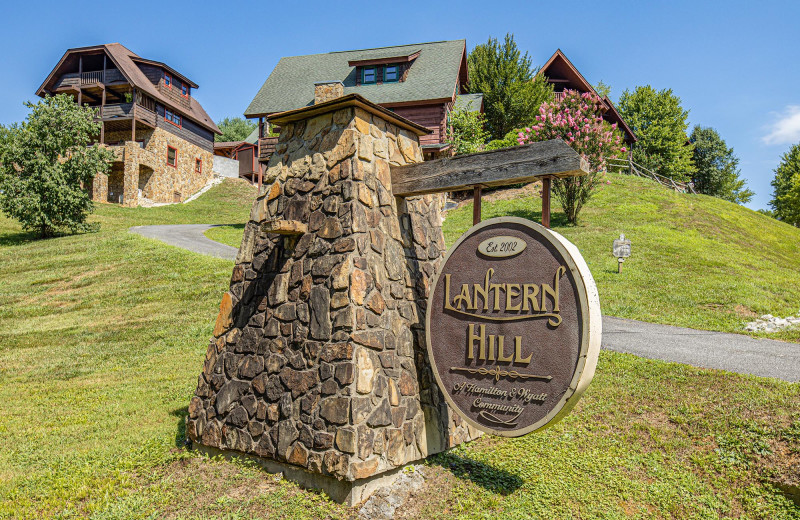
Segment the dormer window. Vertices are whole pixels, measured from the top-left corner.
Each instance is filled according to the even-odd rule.
[[[164,85],[169,88],[171,89],[172,87],[172,78],[170,74],[165,72],[164,75]]]
[[[377,82],[377,67],[364,67],[362,70],[362,84],[373,84]]]
[[[383,81],[387,83],[391,82],[395,82],[399,81],[399,65],[386,65],[384,69],[384,77]]]
[[[189,94],[189,87],[185,83],[181,82],[181,95],[188,98]]]

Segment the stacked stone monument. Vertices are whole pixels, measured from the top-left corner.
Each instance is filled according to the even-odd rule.
[[[428,195],[406,200],[392,196],[390,166],[422,162],[419,139],[427,130],[355,95],[330,99],[318,98],[316,105],[270,117],[272,123],[282,125],[278,144],[265,175],[266,193],[257,198],[247,224],[228,292],[223,297],[215,329],[189,410],[186,433],[193,442],[210,449],[237,452],[256,457],[271,471],[278,471],[308,487],[322,488],[337,500],[355,504],[404,465],[476,437],[478,432],[449,410],[430,370],[425,347],[425,303],[432,278],[445,252],[439,195]],[[342,89],[318,84],[318,94],[340,95]]]

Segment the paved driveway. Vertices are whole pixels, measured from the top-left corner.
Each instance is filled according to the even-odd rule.
[[[204,235],[205,231],[216,226],[207,224],[189,224],[187,225],[159,225],[130,227],[129,231],[146,237],[153,238],[174,246],[198,253],[235,261],[238,252],[236,248],[211,240]]]
[[[776,378],[794,382],[800,381],[800,344],[764,339],[757,339],[742,335],[697,330],[604,316],[603,321],[602,347],[608,350],[629,353],[642,357],[677,362],[699,367],[720,369],[745,374]]]

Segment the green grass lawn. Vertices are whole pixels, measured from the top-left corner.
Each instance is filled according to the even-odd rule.
[[[36,241],[8,219],[0,217],[0,518],[349,518],[356,513],[247,464],[205,459],[183,449],[183,425],[221,296],[228,286],[232,263],[174,248],[127,232],[131,225],[214,222],[237,224],[246,220],[255,193],[244,183],[226,181],[193,203],[147,209],[100,205],[93,219],[102,224],[100,232]],[[551,429],[519,439],[484,438],[425,462],[428,481],[418,496],[398,512],[398,518],[800,518],[800,510],[772,484],[800,484],[800,385],[602,352],[595,381],[571,416]],[[599,282],[605,312],[628,317],[667,315],[661,321],[723,329],[741,321],[734,308],[737,303],[757,312],[796,313],[797,232],[785,226],[718,201],[670,194],[633,179],[628,188],[612,185],[586,208],[583,226],[559,229],[583,249]],[[633,239],[634,255],[622,275],[616,276],[609,243],[620,230]],[[448,241],[469,225],[469,207],[452,213],[447,224]],[[661,229],[655,223],[670,215],[695,215],[692,226]],[[536,202],[522,200],[507,212],[538,218]],[[658,255],[647,250],[672,243],[695,244],[690,253],[677,246]],[[484,207],[484,215],[502,214],[505,201]],[[603,215],[603,210],[629,216],[626,223]],[[750,236],[738,228],[738,222],[757,227]],[[746,259],[736,257],[758,238]],[[718,254],[708,248],[717,243],[726,248]],[[700,276],[696,264],[712,272]],[[682,316],[686,309],[699,316]]]
[[[240,247],[244,229],[244,223],[238,224],[222,225],[208,229],[204,234],[212,240],[238,248]]]

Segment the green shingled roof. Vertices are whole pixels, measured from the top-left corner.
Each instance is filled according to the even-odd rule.
[[[300,56],[282,58],[265,82],[245,112],[246,118],[295,109],[314,104],[314,82],[341,81],[344,85],[344,95],[355,93],[379,105],[434,99],[451,98],[456,91],[460,66],[466,45],[465,40],[447,41]],[[402,82],[377,85],[356,85],[356,67],[347,65],[350,61],[354,61],[412,55],[418,50],[420,54],[409,69],[407,79]]]
[[[468,112],[479,112],[483,103],[483,93],[476,93],[474,94],[464,94],[456,96],[455,107],[456,110],[464,110]]]

